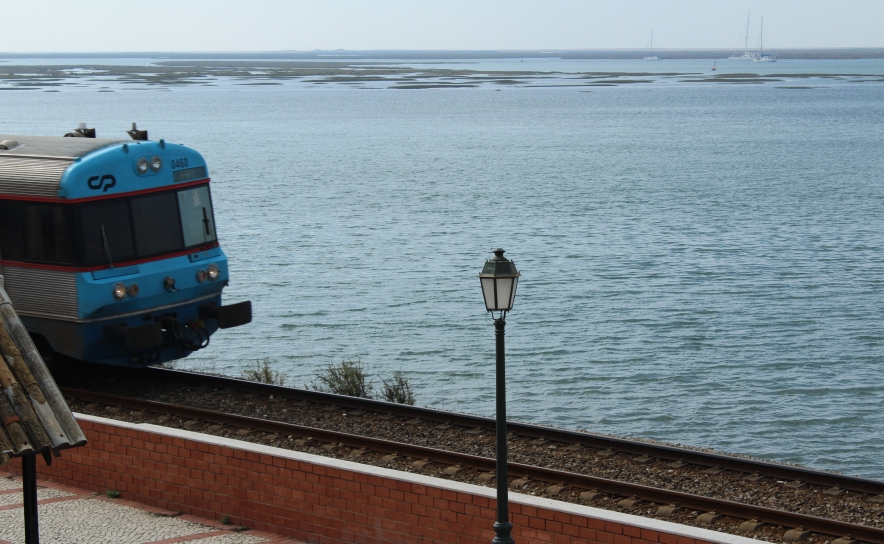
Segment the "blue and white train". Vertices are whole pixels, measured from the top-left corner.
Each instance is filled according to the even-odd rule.
[[[148,141],[146,131],[129,130],[132,140],[100,139],[84,124],[64,137],[0,135],[0,278],[14,308],[45,358],[52,360],[60,355],[83,361],[128,366],[150,365],[184,357],[206,346],[216,329],[242,325],[251,322],[251,302],[223,306],[222,290],[228,283],[228,263],[218,241],[210,191],[209,172],[204,158],[191,148],[161,141]]]

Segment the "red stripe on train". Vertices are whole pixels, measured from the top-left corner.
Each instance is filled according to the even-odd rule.
[[[19,195],[6,195],[0,194],[0,200],[10,200],[35,202],[54,203],[71,204],[133,196],[179,189],[183,187],[188,187],[200,185],[207,185],[211,182],[209,177],[204,179],[183,183],[179,185],[172,185],[136,191],[91,197],[73,199],[69,199],[62,197],[35,197]]]

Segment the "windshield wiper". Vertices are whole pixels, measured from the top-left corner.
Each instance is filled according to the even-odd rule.
[[[209,225],[209,221],[207,217],[207,214],[206,207],[202,207],[203,219],[204,226],[205,230],[205,234],[206,236],[210,236],[211,235]]]
[[[104,250],[109,263],[109,267],[112,268],[114,267],[109,246],[108,240],[106,235],[105,228],[104,224],[101,224],[101,231],[103,243]]]

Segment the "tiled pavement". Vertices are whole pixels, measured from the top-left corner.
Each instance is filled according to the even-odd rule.
[[[195,544],[249,544],[267,542],[291,544],[303,544],[299,541],[260,531],[239,531],[233,527],[219,522],[171,512],[120,499],[111,499],[78,489],[38,480],[38,516],[41,544],[170,544],[189,541]],[[20,477],[0,471],[0,544],[24,544],[24,518],[22,500],[22,482]]]

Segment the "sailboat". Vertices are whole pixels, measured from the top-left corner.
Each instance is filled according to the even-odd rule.
[[[761,28],[759,40],[759,47],[758,52],[754,61],[759,62],[776,62],[776,55],[767,55],[763,54],[763,16],[761,19]]]
[[[652,29],[649,41],[645,51],[644,60],[660,60],[664,57],[660,57],[653,53],[653,29]]]
[[[733,56],[729,56],[727,60],[748,61],[756,61],[757,54],[749,51],[748,42],[751,10],[747,16],[747,21],[745,35],[745,47],[743,55],[739,55],[735,52]]]

